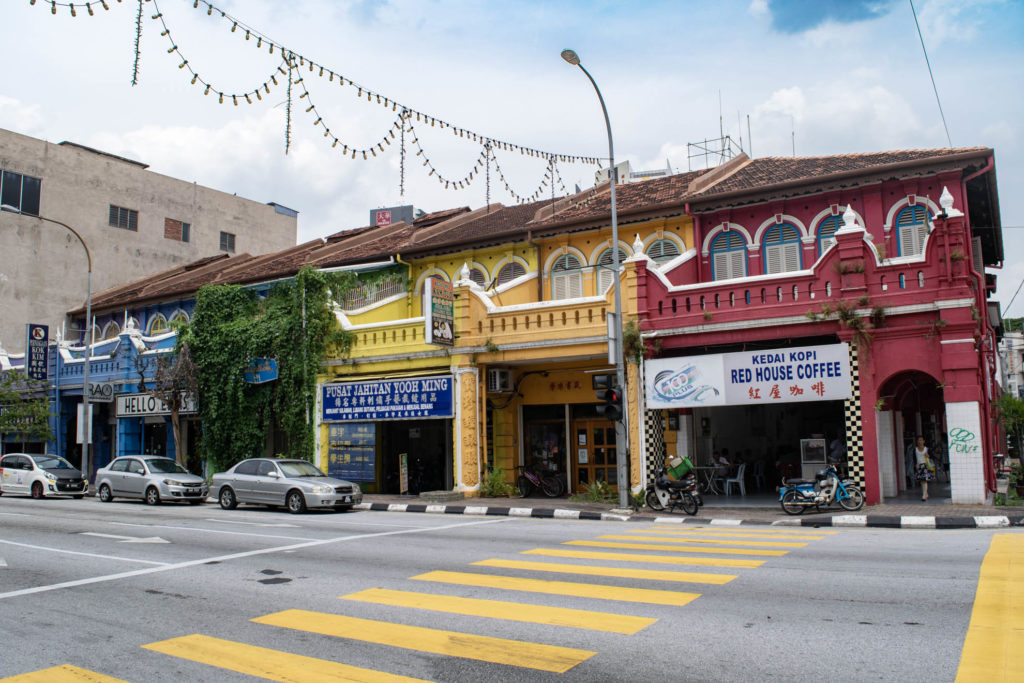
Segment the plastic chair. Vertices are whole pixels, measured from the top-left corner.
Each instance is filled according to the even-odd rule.
[[[745,488],[744,475],[746,466],[745,462],[738,467],[736,476],[725,479],[725,494],[729,495],[732,484],[737,484],[739,488],[741,495],[745,497]]]

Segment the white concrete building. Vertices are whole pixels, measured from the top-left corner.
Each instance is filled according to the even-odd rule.
[[[262,203],[149,171],[147,165],[69,142],[53,143],[0,129],[0,250],[0,344],[11,353],[25,350],[26,323],[49,324],[53,338],[64,322],[66,311],[85,306],[88,265],[84,248],[69,230],[39,217],[66,224],[80,234],[92,256],[92,292],[98,292],[180,264],[226,252],[261,254],[294,246],[297,238],[297,212],[279,205]],[[67,329],[66,338],[77,339],[80,331]]]

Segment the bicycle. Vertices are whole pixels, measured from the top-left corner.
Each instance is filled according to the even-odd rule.
[[[543,493],[549,497],[556,497],[562,494],[562,485],[561,481],[557,475],[539,475],[530,468],[525,466],[517,466],[517,470],[522,470],[517,477],[517,487],[522,497],[528,497],[536,489],[540,489]]]

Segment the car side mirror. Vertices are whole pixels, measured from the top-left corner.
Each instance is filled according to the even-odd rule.
[[[270,471],[272,472],[268,472],[266,476],[277,479],[281,478],[281,474],[279,472],[275,471]]]

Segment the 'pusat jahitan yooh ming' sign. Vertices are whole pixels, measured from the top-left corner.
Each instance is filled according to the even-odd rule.
[[[390,420],[399,419],[447,418],[453,417],[453,379],[451,375],[443,375],[325,384],[322,388],[322,421],[328,422]]]
[[[723,354],[713,354],[649,360],[645,362],[646,404],[647,409],[760,404],[849,399],[851,394],[848,345],[842,344],[751,351]]]
[[[422,306],[424,310],[426,343],[431,344],[449,346],[454,346],[454,295],[452,283],[434,278],[429,278],[425,284],[424,297]]]

